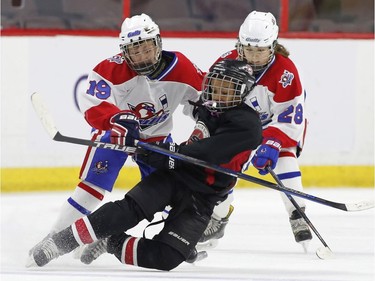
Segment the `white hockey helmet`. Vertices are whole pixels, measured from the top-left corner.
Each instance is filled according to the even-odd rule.
[[[277,42],[279,29],[274,16],[270,12],[265,13],[265,12],[252,11],[246,18],[240,28],[237,46],[238,51],[241,59],[246,59],[246,56],[244,54],[244,47],[250,46],[253,47],[266,48],[268,47],[271,51],[268,62],[264,65],[255,65],[250,61],[248,61],[256,72],[261,70],[265,68],[269,64],[273,57],[274,53],[274,48]]]
[[[152,73],[159,65],[161,58],[162,46],[159,27],[148,15],[142,13],[141,15],[137,15],[125,19],[121,27],[121,31],[119,35],[120,43],[120,48],[129,66],[140,75],[147,75]],[[152,42],[148,48],[143,48],[139,49],[144,42]],[[147,54],[151,54],[151,57],[147,57]]]

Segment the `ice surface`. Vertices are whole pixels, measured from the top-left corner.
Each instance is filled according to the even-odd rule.
[[[185,263],[169,272],[146,269],[121,264],[113,255],[104,255],[90,265],[83,265],[70,254],[61,257],[42,268],[25,268],[28,250],[47,234],[55,219],[64,200],[68,198],[69,192],[1,194],[1,281],[17,280],[28,281],[61,280],[68,281],[125,280],[242,280],[265,281],[277,280],[288,281],[374,281],[374,209],[358,212],[346,212],[308,201],[306,214],[334,253],[333,259],[321,260],[314,253],[322,244],[315,235],[309,246],[309,252],[305,255],[301,246],[294,242],[287,215],[278,192],[264,188],[259,189],[239,189],[235,191],[235,209],[223,237],[216,248],[209,251],[208,258],[193,265]],[[330,200],[344,203],[355,202],[374,197],[374,189],[348,188],[311,189],[305,189],[305,192]],[[142,222],[139,226],[131,230],[131,234],[140,236],[147,222]],[[106,201],[123,197],[124,191],[116,191],[106,197]],[[158,226],[147,228],[146,236],[150,237],[158,230]]]

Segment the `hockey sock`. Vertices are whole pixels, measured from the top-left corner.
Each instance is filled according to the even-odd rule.
[[[161,270],[166,270],[168,271],[173,269],[183,262],[185,259],[179,252],[168,245],[155,240],[134,237],[124,234],[114,235],[109,238],[107,247],[108,253],[112,253],[118,258],[121,263],[126,264],[147,268],[151,268]]]
[[[299,191],[303,191],[302,183],[301,174],[297,160],[295,157],[285,156],[281,156],[278,161],[276,168],[274,170],[282,182],[285,186]],[[284,193],[280,193],[286,209],[290,217],[295,208],[291,202]],[[301,208],[306,206],[304,200],[298,197],[293,197],[297,203]]]
[[[71,196],[63,205],[61,209],[58,217],[56,221],[51,230],[51,233],[56,233],[69,226],[78,219],[84,216],[89,214],[97,208],[104,198],[105,190],[102,189],[88,182],[82,181],[77,186],[74,192]]]

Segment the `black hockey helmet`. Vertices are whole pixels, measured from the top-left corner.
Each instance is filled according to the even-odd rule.
[[[202,97],[203,105],[207,107],[212,112],[220,113],[230,108],[236,107],[243,102],[245,98],[255,86],[255,78],[253,75],[253,71],[251,67],[247,62],[230,59],[225,59],[218,62],[211,66],[203,81],[202,88]]]

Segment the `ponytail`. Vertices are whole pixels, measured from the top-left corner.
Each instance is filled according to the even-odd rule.
[[[290,54],[288,50],[282,45],[278,43],[277,42],[274,48],[274,50],[275,54],[279,54],[287,58]]]

